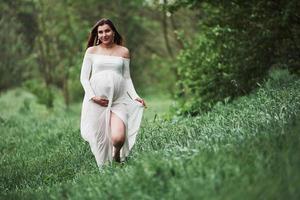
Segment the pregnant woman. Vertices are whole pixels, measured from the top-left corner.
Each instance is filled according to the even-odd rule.
[[[82,106],[81,117],[81,136],[88,142],[95,157],[98,166],[100,167],[107,163],[111,163],[113,161],[120,162],[125,160],[134,144],[140,125],[143,113],[144,107],[146,107],[144,100],[139,97],[135,90],[131,79],[129,66],[130,62],[129,52],[127,48],[122,45],[122,38],[111,21],[108,19],[101,19],[92,28],[88,42],[87,49],[85,53],[82,65],[80,80],[85,92]]]

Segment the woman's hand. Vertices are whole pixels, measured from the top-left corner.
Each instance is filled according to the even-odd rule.
[[[106,107],[108,106],[109,100],[105,98],[101,97],[98,97],[96,96],[92,98],[93,101],[101,106]]]
[[[136,98],[135,100],[139,102],[146,108],[147,108],[146,104],[144,100],[140,98]]]

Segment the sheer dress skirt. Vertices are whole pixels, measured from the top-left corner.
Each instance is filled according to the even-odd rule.
[[[95,157],[98,166],[100,167],[106,163],[111,162],[113,157],[114,149],[111,138],[110,123],[110,118],[111,112],[115,113],[123,122],[125,126],[125,133],[126,137],[125,142],[121,150],[121,158],[122,162],[129,153],[135,142],[137,133],[139,128],[143,113],[143,106],[138,102],[130,98],[126,92],[125,87],[125,81],[122,75],[119,74],[112,70],[103,70],[105,71],[98,72],[92,75],[90,79],[90,83],[95,95],[108,99],[109,103],[107,107],[103,107],[89,99],[85,95],[82,106],[81,117],[81,137],[90,144],[91,150]]]

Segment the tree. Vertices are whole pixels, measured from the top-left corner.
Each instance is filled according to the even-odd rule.
[[[0,10],[2,11],[0,14],[0,23],[1,27],[0,34],[0,43],[1,41],[0,52],[0,91],[6,90],[12,87],[20,85],[24,79],[28,78],[30,75],[29,71],[31,70],[32,60],[30,55],[31,47],[29,38],[29,34],[25,35],[24,32],[24,28],[23,21],[19,18],[25,19],[29,19],[32,15],[28,11],[31,7],[22,2],[14,1],[4,1],[0,3]]]
[[[80,27],[79,19],[75,16],[77,16],[70,3],[61,1],[39,0],[36,4],[37,19],[39,32],[36,38],[37,61],[39,66],[39,70],[46,84],[47,89],[50,93],[47,105],[52,108],[53,102],[53,95],[51,95],[51,86],[56,86],[62,89],[65,102],[67,106],[70,104],[70,97],[68,83],[70,69],[79,63],[77,61],[81,56],[82,45],[80,41],[85,31],[84,27]]]
[[[178,89],[178,94],[184,92],[185,97],[181,99],[183,103],[184,111],[194,115],[201,113],[203,110],[207,110],[217,102],[226,99],[233,99],[238,96],[246,94],[257,87],[257,83],[263,81],[269,69],[273,67],[283,67],[299,73],[300,66],[299,65],[299,46],[300,42],[299,38],[300,32],[298,11],[300,5],[299,1],[265,1],[261,0],[251,1],[202,1],[189,0],[185,1],[176,1],[168,6],[173,12],[183,6],[192,9],[198,10],[199,14],[199,31],[191,40],[187,39],[185,41],[186,46],[178,58],[179,65],[178,70],[180,77],[178,84],[184,85],[183,90]]]

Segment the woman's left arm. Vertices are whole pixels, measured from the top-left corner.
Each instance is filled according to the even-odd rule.
[[[124,59],[124,68],[123,75],[125,79],[125,85],[126,90],[131,98],[141,103],[146,107],[145,101],[141,98],[140,98],[135,89],[130,75],[130,66],[129,68],[130,63],[130,59],[128,58],[129,59]]]

